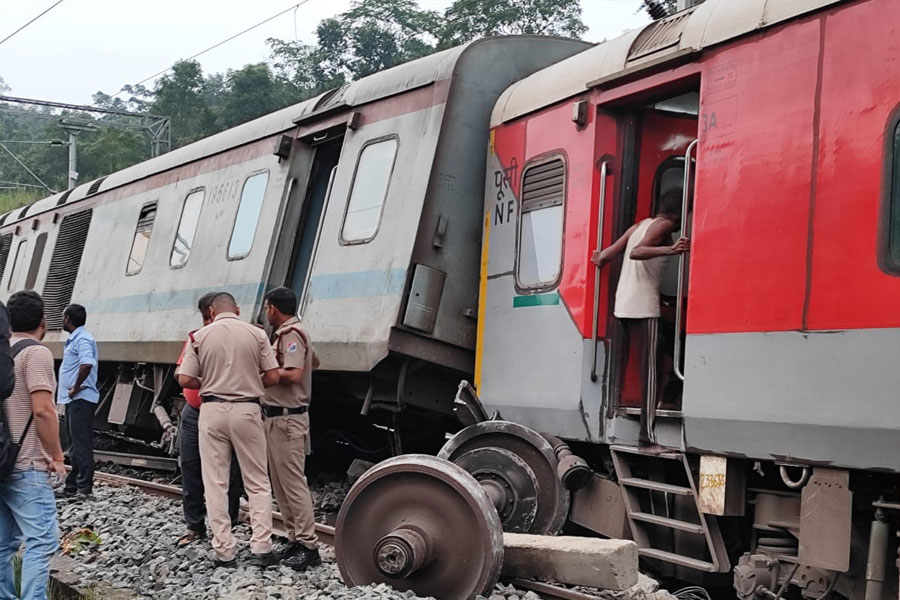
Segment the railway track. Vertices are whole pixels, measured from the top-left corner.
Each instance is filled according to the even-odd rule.
[[[158,483],[135,478],[97,471],[94,476],[96,480],[115,486],[131,486],[136,487],[147,494],[178,500],[182,499],[182,487]],[[547,600],[602,600],[600,597],[542,582],[517,578],[505,580],[507,583],[521,589],[532,591]],[[325,524],[317,523],[315,527],[317,535],[322,543],[330,546],[334,546],[335,528]],[[273,532],[284,537],[283,518],[280,512],[274,511],[273,516]],[[246,507],[242,500],[241,517],[245,521],[248,517]]]

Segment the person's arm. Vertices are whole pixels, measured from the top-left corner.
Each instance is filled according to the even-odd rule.
[[[595,250],[592,255],[591,259],[595,266],[602,267],[624,251],[627,245],[629,238],[637,227],[637,224],[630,227],[621,237],[608,247],[602,250]]]
[[[84,382],[90,374],[93,367],[93,364],[81,364],[79,367],[75,383],[69,390],[69,398],[74,399],[76,394],[81,390]]]
[[[675,228],[675,224],[667,218],[658,218],[653,221],[645,233],[644,238],[635,245],[630,254],[630,258],[634,260],[648,260],[663,256],[669,256],[687,252],[690,248],[690,240],[685,237],[680,238],[675,244],[667,244]]]
[[[74,399],[83,386],[84,382],[89,376],[92,370],[97,364],[94,347],[90,340],[83,337],[76,342],[76,349],[78,357],[79,365],[77,376],[74,384],[69,390],[69,398]]]
[[[60,477],[65,477],[64,459],[60,443],[58,418],[52,392],[48,390],[38,390],[31,393],[33,418],[33,423],[38,437],[43,447],[51,456],[51,467]]]
[[[4,305],[0,302],[0,401],[10,396],[14,388],[15,381],[14,368],[14,362],[11,353],[9,341],[9,334],[10,328],[8,318],[7,311]]]
[[[278,384],[280,380],[280,373],[281,369],[277,368],[267,370],[262,373],[262,380],[264,387],[268,388]]]
[[[199,390],[201,386],[200,374],[200,364],[195,343],[191,342],[185,348],[181,359],[181,363],[176,370],[176,378],[181,388]]]
[[[33,418],[32,424],[44,450],[51,456],[50,468],[61,477],[65,477],[65,469],[63,463],[63,455],[60,443],[58,418],[53,391],[56,385],[53,358],[49,350],[41,346],[29,351],[28,359],[25,363],[24,370],[25,384],[31,397],[31,403]]]
[[[304,369],[306,365],[307,354],[310,350],[307,346],[305,340],[300,334],[293,330],[287,330],[276,342],[281,351],[282,361],[279,370],[279,383],[284,384],[299,384],[302,380]]]

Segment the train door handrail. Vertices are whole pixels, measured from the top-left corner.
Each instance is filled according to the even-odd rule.
[[[684,280],[685,262],[687,258],[687,253],[681,253],[678,258],[679,261],[676,306],[674,362],[674,369],[676,376],[684,382],[685,377],[681,365],[681,361],[683,350],[681,334],[684,308]],[[691,156],[699,141],[695,140],[688,145],[685,154],[685,164],[683,186],[682,213],[681,212],[682,226],[682,235],[689,233],[688,212],[688,207],[691,190]]]
[[[592,353],[591,372],[590,377],[592,382],[596,382],[598,378],[597,371],[598,337],[600,291],[601,279],[600,275],[601,267],[595,266],[595,278],[593,312],[592,341]],[[605,212],[606,190],[609,161],[602,161],[600,168],[600,180],[599,205],[598,220],[597,249],[602,250],[604,216]]]

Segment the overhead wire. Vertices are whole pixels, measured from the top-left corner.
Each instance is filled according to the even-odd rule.
[[[237,38],[289,12],[297,9],[311,0],[301,0],[301,1],[256,24],[249,27],[217,43],[187,58],[179,59],[181,61],[190,61]],[[140,85],[156,78],[170,71],[173,67],[170,66],[134,84],[135,86]],[[113,97],[121,95],[125,91],[124,89],[112,95]]]
[[[0,46],[36,21],[49,12],[54,8],[60,4],[64,0],[58,0],[58,1],[23,25],[1,40],[0,41]]]

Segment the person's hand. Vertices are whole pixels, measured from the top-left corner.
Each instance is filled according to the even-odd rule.
[[[73,399],[75,395],[83,389],[83,386],[71,386],[68,391],[68,395],[70,399]]]
[[[66,478],[66,471],[63,459],[57,460],[51,460],[50,465],[51,472],[56,474],[61,480]]]
[[[591,258],[591,262],[598,268],[603,266],[608,262],[608,258],[605,255],[603,251],[598,249],[593,251]]]
[[[690,239],[686,237],[681,237],[671,246],[669,250],[669,254],[675,255],[685,253],[690,250]]]

